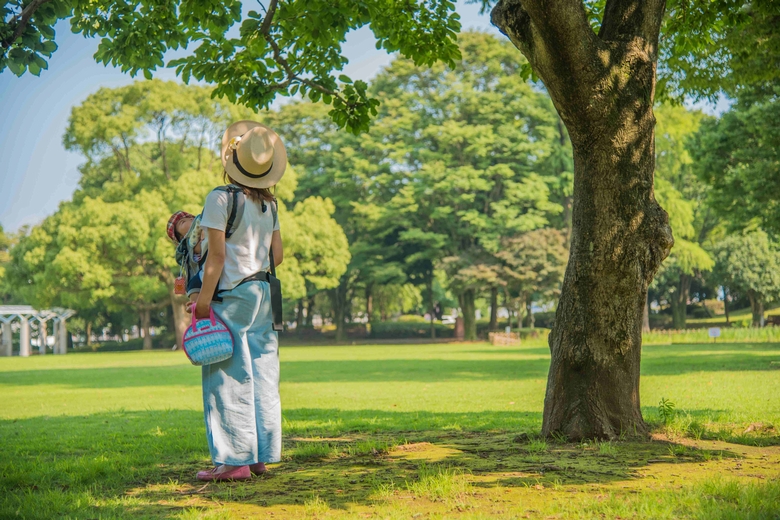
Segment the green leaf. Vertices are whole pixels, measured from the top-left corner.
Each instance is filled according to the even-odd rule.
[[[58,47],[56,43],[53,41],[44,41],[42,47],[42,51],[49,54],[47,55],[51,55],[54,51],[56,51]]]
[[[7,64],[12,73],[19,77],[23,75],[26,69],[26,64],[20,61],[12,59],[8,59]]]
[[[337,78],[343,83],[348,84],[352,84],[352,79],[349,77],[343,74],[342,74]]]
[[[29,72],[35,76],[39,76],[41,71],[41,67],[34,61],[33,61],[28,64],[28,68]]]

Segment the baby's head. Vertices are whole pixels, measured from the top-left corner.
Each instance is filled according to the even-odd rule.
[[[169,237],[175,244],[179,244],[184,236],[188,233],[192,225],[194,219],[193,215],[183,211],[178,211],[171,216],[167,225],[167,233]]]

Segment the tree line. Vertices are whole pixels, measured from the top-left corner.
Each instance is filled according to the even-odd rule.
[[[212,95],[208,88],[153,81],[98,91],[73,110],[63,139],[67,148],[84,154],[78,190],[49,218],[11,240],[0,232],[0,261],[4,300],[77,309],[84,335],[108,325],[117,332],[138,324],[151,348],[150,326],[164,325],[180,334],[187,321],[172,287],[177,271],[163,228],[170,213],[179,209],[199,213],[205,194],[222,181],[216,147],[222,129],[237,118],[259,118],[279,131],[287,145],[291,166],[276,191],[288,257],[280,271],[284,284],[286,318],[305,328],[316,313],[330,318],[342,340],[347,324],[359,315],[372,321],[403,312],[428,314],[433,322],[447,308],[456,308],[464,320],[466,339],[476,339],[475,308],[491,309],[489,329],[498,328],[496,311],[501,305],[511,311],[516,326],[533,324],[532,305],[555,302],[561,288],[571,237],[573,166],[568,134],[543,87],[519,75],[526,61],[507,44],[488,34],[462,33],[459,66],[417,66],[411,59],[397,58],[369,86],[368,93],[382,101],[371,131],[357,135],[341,131],[321,104],[297,101],[258,115]],[[733,306],[750,303],[756,325],[761,324],[764,306],[780,295],[777,241],[778,213],[771,185],[778,178],[773,152],[766,144],[776,137],[777,95],[750,91],[738,98],[732,109],[718,119],[676,105],[657,106],[655,193],[668,214],[676,242],[651,286],[648,299],[671,311],[673,327],[684,328],[689,301],[720,296]]]

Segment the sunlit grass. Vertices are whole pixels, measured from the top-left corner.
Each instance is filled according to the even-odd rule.
[[[430,465],[422,463],[417,469],[417,479],[407,483],[407,489],[419,498],[426,498],[433,501],[442,500],[455,500],[462,499],[470,491],[471,487],[465,477],[462,470],[439,464]]]
[[[530,510],[566,517],[704,518],[719,507],[727,513],[711,518],[742,518],[735,513],[742,507],[756,518],[773,518],[770,498],[775,497],[777,474],[761,467],[761,446],[776,450],[780,441],[780,345],[768,343],[649,346],[643,349],[641,396],[644,417],[665,441],[656,443],[591,442],[573,445],[565,439],[539,439],[549,354],[546,345],[527,343],[517,347],[495,347],[482,343],[455,344],[312,347],[282,347],[283,463],[266,476],[246,483],[202,487],[193,474],[209,465],[203,423],[199,369],[190,365],[180,352],[132,352],[0,359],[0,460],[14,462],[0,465],[0,518],[95,518],[234,518],[262,516],[268,507],[280,518],[339,518],[372,513],[381,518],[411,518],[418,513],[431,518],[490,518],[495,506],[507,517]],[[736,479],[713,483],[708,491],[697,483],[707,475],[731,471],[736,461],[759,461],[748,474],[766,475],[762,483]],[[621,490],[654,470],[658,479],[647,477],[636,494]],[[686,477],[666,491],[664,479],[683,471]],[[666,417],[661,417],[658,404],[664,399],[673,404]],[[561,493],[553,502],[544,493]]]

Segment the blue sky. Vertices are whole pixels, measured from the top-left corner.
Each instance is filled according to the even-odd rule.
[[[72,34],[68,22],[60,22],[56,28],[58,48],[49,62],[49,68],[38,77],[26,74],[19,79],[7,70],[0,74],[0,179],[0,223],[6,231],[14,231],[24,224],[37,224],[57,209],[59,203],[70,198],[77,185],[79,177],[78,167],[83,161],[82,155],[64,150],[62,139],[72,107],[79,105],[88,95],[102,87],[116,87],[131,83],[134,79],[114,68],[97,64],[92,57],[97,48],[98,40]],[[364,28],[349,35],[344,49],[349,62],[344,72],[355,79],[369,80],[392,59],[386,52],[376,50],[374,38],[368,29]],[[488,16],[479,14],[478,6],[459,0],[458,7],[464,29],[480,29],[499,34],[490,24]],[[162,69],[154,75],[161,79],[172,80],[176,77],[172,70]]]

